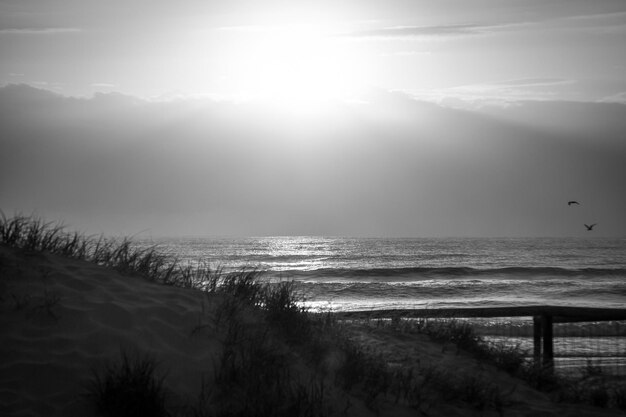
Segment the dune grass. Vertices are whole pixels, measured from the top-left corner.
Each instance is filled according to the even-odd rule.
[[[163,386],[164,376],[157,376],[156,369],[158,364],[154,358],[138,354],[132,355],[122,350],[120,362],[106,364],[103,371],[93,370],[94,377],[87,396],[92,398],[100,415],[107,417],[167,417],[171,416],[166,406],[166,395]]]
[[[121,240],[89,236],[85,236],[77,232],[66,232],[64,225],[58,223],[46,222],[39,218],[35,217],[19,215],[9,218],[0,210],[0,243],[32,252],[48,252],[71,258],[92,262],[115,270],[125,274],[138,275],[150,280],[170,284],[175,284],[184,279],[184,270],[178,264],[177,260],[159,253],[156,247],[141,248],[133,244],[131,240],[127,238]]]
[[[205,381],[198,403],[193,410],[193,416],[320,416],[327,415],[325,401],[325,382],[314,375],[295,374],[294,366],[301,358],[298,352],[293,349],[292,339],[286,337],[285,330],[294,318],[281,315],[279,321],[270,311],[251,304],[249,300],[226,296],[218,307],[218,311],[226,311],[226,315],[217,319],[215,323],[217,336],[221,342],[221,353],[215,358],[212,379]],[[261,309],[265,320],[249,322],[251,309]]]

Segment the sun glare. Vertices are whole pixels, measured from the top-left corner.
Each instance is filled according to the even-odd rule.
[[[228,70],[224,77],[224,84],[230,90],[238,94],[263,100],[268,100],[275,104],[287,106],[295,110],[303,110],[316,108],[334,100],[349,99],[359,87],[359,60],[346,46],[331,34],[322,29],[306,25],[295,26],[226,28],[234,40],[232,49],[228,50],[225,58],[228,64]]]

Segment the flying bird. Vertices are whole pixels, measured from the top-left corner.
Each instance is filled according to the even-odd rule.
[[[568,203],[568,206],[574,205],[572,204],[580,205],[580,203],[576,201],[575,201],[571,200],[573,201],[568,201],[567,205]]]
[[[584,225],[587,229],[587,231],[591,231],[592,230],[594,226],[596,226],[597,223],[595,223],[590,225],[584,224]]]

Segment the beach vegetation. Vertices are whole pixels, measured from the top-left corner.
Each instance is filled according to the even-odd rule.
[[[165,376],[158,376],[156,372],[158,362],[152,357],[147,355],[131,354],[123,350],[119,362],[106,364],[103,370],[93,370],[93,379],[89,388],[88,396],[92,398],[100,414],[104,417],[171,417],[166,405],[167,399],[163,384]]]
[[[339,339],[340,344],[339,348],[343,355],[344,360],[337,369],[335,375],[335,380],[343,389],[347,390],[360,391],[365,394],[366,404],[371,407],[375,404],[377,397],[387,394],[390,390],[392,383],[393,374],[386,363],[382,355],[364,347],[356,342],[347,338]]]
[[[505,402],[504,396],[501,390],[497,385],[480,375],[468,374],[463,374],[455,375],[452,371],[441,369],[435,366],[430,366],[424,368],[420,373],[424,380],[422,389],[429,392],[435,400],[439,399],[445,402],[460,401],[470,404],[474,408],[479,410],[490,409],[501,410]]]
[[[462,351],[469,352],[478,359],[491,363],[500,369],[512,374],[517,373],[527,362],[527,352],[523,350],[517,345],[507,345],[503,343],[489,343],[477,334],[469,321],[452,318],[434,318],[383,320],[377,322],[377,327],[388,327],[398,332],[424,334],[443,344],[453,344],[456,348],[458,354]]]
[[[51,320],[54,322],[58,321],[60,318],[59,314],[54,309],[58,306],[61,299],[56,293],[45,288],[42,295],[39,299],[36,305],[34,305],[28,313],[26,317],[31,317],[36,318],[40,320]],[[28,300],[31,301],[30,297]]]
[[[303,329],[306,310],[295,303],[298,298],[293,284],[288,282],[272,283],[261,283],[258,279],[260,272],[252,270],[245,270],[220,277],[205,290],[208,296],[214,293],[220,293],[213,318],[198,325],[194,332],[199,333],[208,327],[214,328],[212,334],[219,339],[221,348],[219,355],[215,358],[211,377],[203,381],[201,393],[190,413],[193,417],[216,416],[328,416],[327,389],[323,376],[307,371],[303,363],[305,354],[292,348],[296,345],[300,346],[311,334]]]
[[[592,386],[588,392],[589,404],[595,406],[604,408],[608,406],[611,397],[609,391],[604,383],[599,383],[599,384]]]
[[[622,410],[626,410],[626,384],[622,382],[622,384],[617,386],[613,388],[612,396],[614,400],[616,407],[617,407]]]
[[[433,318],[378,320],[374,323],[377,328],[387,328],[400,333],[412,333],[425,334],[443,344],[453,343],[460,349],[472,355],[483,363],[489,363],[523,381],[531,387],[547,393],[554,401],[587,404],[597,407],[609,407],[624,408],[626,390],[621,379],[614,383],[609,375],[604,375],[601,367],[589,360],[579,376],[565,375],[555,371],[552,366],[546,366],[528,359],[528,352],[515,345],[488,342],[476,334],[468,322],[455,319],[435,317]],[[508,394],[504,393],[495,385],[477,375],[453,375],[435,366],[419,366],[414,369],[397,371],[394,382],[400,386],[395,389],[395,394],[400,396],[412,406],[422,410],[433,405],[438,399],[448,401],[447,395],[453,393],[454,398],[463,400],[477,408],[486,407],[498,410],[505,405]]]
[[[602,367],[595,363],[591,360],[587,360],[586,365],[583,369],[582,375],[583,379],[588,378],[598,377],[603,375]]]
[[[155,245],[147,248],[134,245],[129,238],[120,239],[86,236],[77,232],[71,233],[65,231],[65,226],[59,223],[47,222],[33,216],[16,215],[10,218],[0,211],[0,244],[22,249],[29,252],[47,252],[71,258],[89,261],[125,274],[141,276],[152,281],[171,284],[179,282],[180,271],[177,260],[159,253]]]
[[[15,311],[16,310],[17,311],[21,310],[25,308],[30,304],[31,298],[30,294],[20,294],[10,293],[11,297],[13,301]]]

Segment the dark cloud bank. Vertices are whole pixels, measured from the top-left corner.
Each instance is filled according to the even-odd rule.
[[[68,98],[19,84],[0,88],[0,207],[6,214],[34,212],[90,233],[173,235],[272,235],[295,234],[369,236],[589,236],[582,223],[599,223],[593,236],[626,236],[626,195],[623,184],[626,177],[626,106],[618,104],[528,102],[487,114],[448,109],[433,104],[415,101],[401,94],[374,92],[367,97],[367,104],[337,104],[322,115],[291,112],[262,105],[193,100],[152,103],[117,94],[97,95],[90,99]],[[567,207],[569,199],[582,201],[580,207]]]

